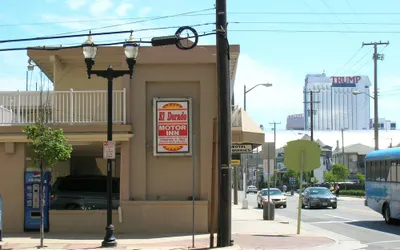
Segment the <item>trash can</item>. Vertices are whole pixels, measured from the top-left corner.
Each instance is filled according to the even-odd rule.
[[[263,219],[266,220],[274,220],[275,214],[275,204],[272,202],[264,201],[263,206]]]

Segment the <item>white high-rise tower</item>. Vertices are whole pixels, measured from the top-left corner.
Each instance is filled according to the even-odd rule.
[[[370,89],[371,83],[368,76],[335,76],[327,77],[325,73],[320,74],[307,74],[305,79],[304,94],[304,106],[305,128],[306,130],[310,129],[310,90],[317,91],[313,94],[314,126],[314,130],[338,130],[342,129],[359,130],[369,129],[370,111]],[[362,94],[355,95],[352,93],[356,91]]]

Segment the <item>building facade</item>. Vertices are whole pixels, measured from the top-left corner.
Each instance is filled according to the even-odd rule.
[[[370,126],[370,90],[371,82],[367,76],[333,76],[329,77],[323,72],[322,74],[307,74],[305,79],[304,92],[304,126],[306,130],[310,130],[310,116],[314,114],[314,130],[338,130],[342,129],[355,130],[368,130]],[[313,91],[313,114],[311,114],[310,95],[310,91]]]
[[[113,174],[119,181],[119,189],[115,195],[119,208],[113,211],[113,222],[116,233],[187,233],[192,231],[192,203],[188,197],[195,197],[195,229],[198,234],[208,232],[210,223],[210,207],[217,207],[218,193],[215,187],[215,201],[211,200],[211,187],[217,185],[218,171],[213,172],[211,167],[213,159],[218,160],[213,145],[219,141],[213,142],[213,130],[214,118],[218,119],[218,91],[216,73],[216,46],[200,46],[188,51],[182,51],[173,46],[151,47],[142,46],[139,51],[133,79],[126,76],[114,80],[113,103],[113,139],[116,144],[116,156]],[[74,148],[70,161],[58,163],[51,168],[52,183],[60,177],[71,176],[104,175],[107,169],[103,154],[103,143],[106,139],[107,103],[107,80],[93,75],[89,81],[81,48],[52,51],[29,50],[28,55],[32,60],[53,83],[55,90],[49,92],[50,125],[62,128],[66,137]],[[0,92],[3,97],[0,105],[7,111],[12,110],[12,119],[3,118],[0,128],[0,190],[3,202],[2,231],[9,233],[24,232],[30,196],[25,187],[24,173],[37,166],[32,165],[33,154],[23,130],[24,126],[35,123],[40,104],[41,93],[35,91],[19,92]],[[47,216],[51,233],[98,233],[103,235],[106,219],[106,209],[70,209],[66,205],[64,209],[50,209]],[[159,138],[165,135],[160,125],[162,109],[183,113],[191,117],[181,122],[186,124],[182,139],[182,147],[168,149]],[[94,69],[106,69],[110,64],[116,69],[127,69],[123,47],[108,47],[99,50]],[[230,45],[231,73],[234,77],[239,50],[239,45]],[[232,138],[243,138],[241,130],[232,131]],[[182,150],[183,155],[179,156],[168,154],[174,150]],[[170,136],[179,136],[175,132]],[[192,191],[193,181],[196,187]]]
[[[286,122],[286,130],[304,130],[304,114],[294,114],[288,116]]]
[[[397,126],[396,125],[396,121],[388,120],[384,118],[379,118],[378,120],[379,124],[378,126],[380,130],[396,130]],[[374,119],[370,119],[370,129],[373,129],[374,127]]]

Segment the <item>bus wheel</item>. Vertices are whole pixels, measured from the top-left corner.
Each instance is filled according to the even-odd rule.
[[[383,214],[385,221],[387,224],[391,224],[393,223],[393,219],[390,216],[390,208],[388,204],[385,204],[383,210]]]

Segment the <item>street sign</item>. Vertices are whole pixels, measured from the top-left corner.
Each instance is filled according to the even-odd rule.
[[[296,178],[294,177],[289,177],[289,182],[290,184],[294,184],[296,182]]]
[[[252,145],[246,144],[232,144],[231,146],[231,150],[232,154],[245,153],[252,153],[253,149],[252,150]]]
[[[301,167],[302,163],[302,156],[304,161],[303,164],[304,168],[303,171],[309,171],[314,170],[320,167],[321,163],[320,162],[320,156],[321,150],[319,145],[315,142],[307,140],[296,140],[292,141],[289,141],[284,149],[284,164],[287,168],[295,171],[300,172]]]
[[[297,230],[297,234],[300,234],[301,217],[302,203],[303,203],[302,199],[303,175],[304,171],[310,171],[315,169],[320,166],[320,156],[321,150],[319,144],[313,141],[303,140],[295,140],[293,141],[289,141],[284,149],[284,165],[288,168],[295,171],[300,172],[300,191],[298,201],[298,213]]]
[[[231,165],[234,166],[240,166],[240,162],[241,164],[240,160],[231,160]]]
[[[103,146],[103,158],[106,159],[115,159],[115,154],[116,149],[115,142],[113,141],[104,141]]]

